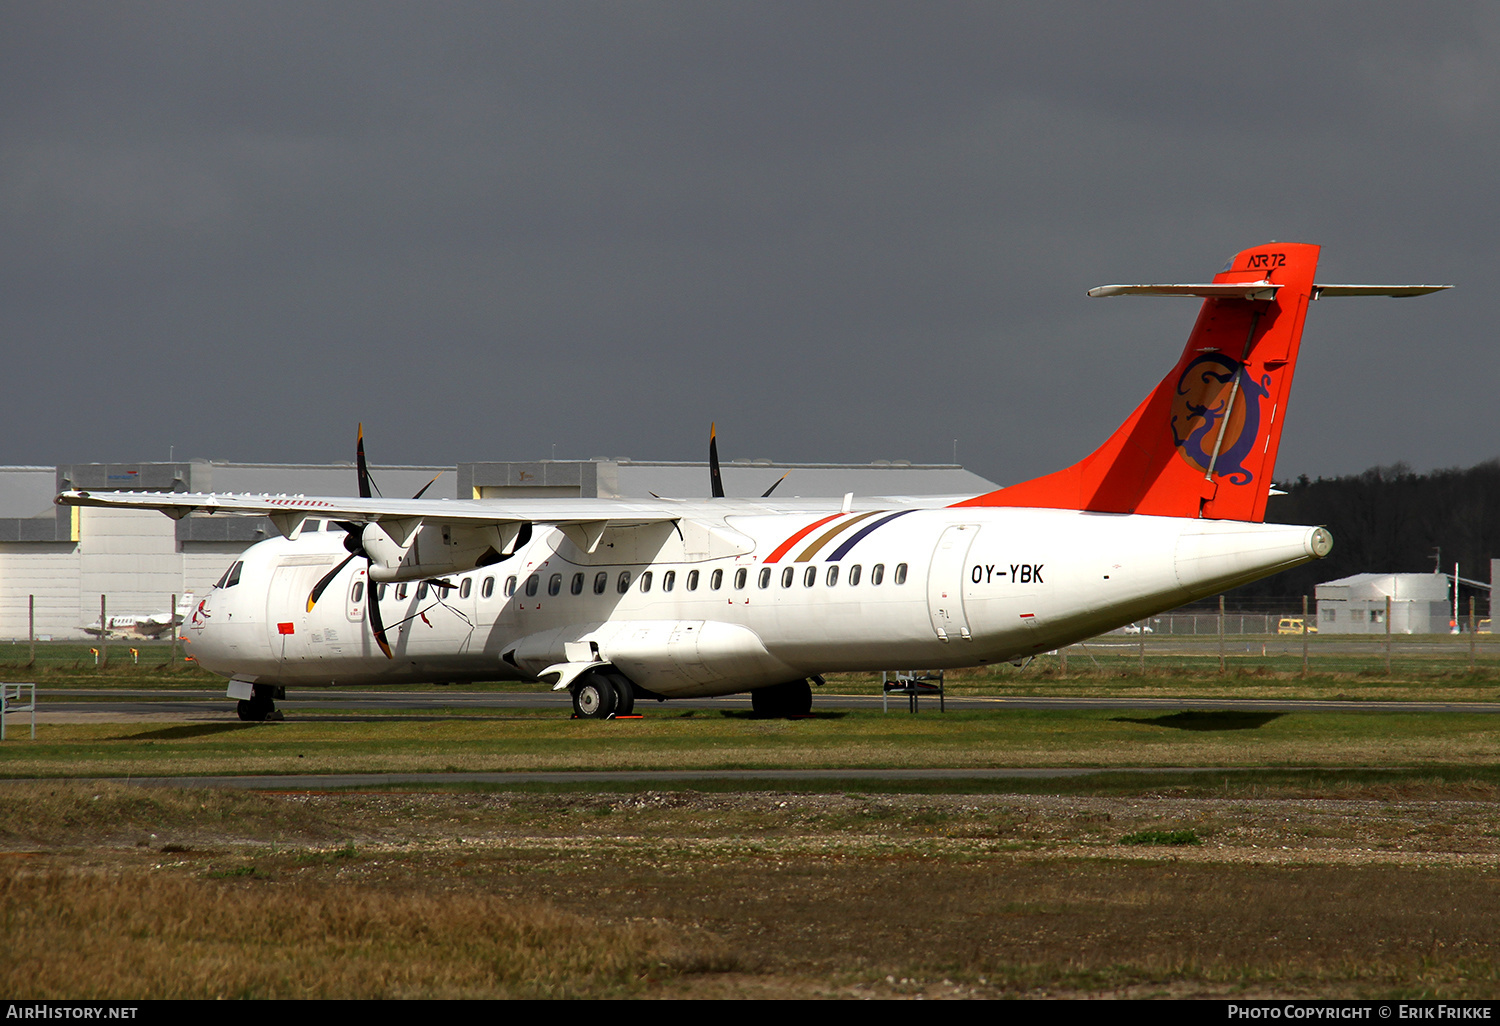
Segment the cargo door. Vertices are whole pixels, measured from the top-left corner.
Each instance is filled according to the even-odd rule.
[[[321,629],[317,631],[317,652],[312,652],[314,628],[306,608],[308,596],[318,581],[333,566],[333,559],[313,564],[282,565],[273,572],[267,599],[267,620],[270,647],[274,657],[284,665],[322,657],[323,638]]]
[[[978,524],[948,526],[939,538],[930,565],[927,583],[928,606],[933,629],[939,639],[945,642],[958,639],[969,640],[971,636],[964,606],[964,574],[968,553],[978,534]]]

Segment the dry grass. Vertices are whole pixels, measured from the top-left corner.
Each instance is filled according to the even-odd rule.
[[[605,995],[634,988],[655,974],[733,967],[712,942],[689,944],[681,931],[656,923],[602,925],[538,902],[518,903],[494,894],[413,892],[384,886],[330,887],[320,880],[267,882],[255,874],[221,874],[222,879],[127,869],[86,873],[52,867],[43,873],[10,872],[0,875],[5,992],[30,997],[98,998],[128,996],[154,998],[565,997]]]
[[[1500,990],[1500,813],[1491,790],[1431,783],[1406,789],[1348,788],[1341,800],[1269,794],[1248,798],[1101,797],[650,792],[634,796],[462,794],[269,795],[163,791],[66,784],[0,786],[0,878],[0,991],[23,997],[754,996],[1190,995],[1493,998]],[[1176,848],[1121,847],[1124,835],[1192,829],[1202,844]]]

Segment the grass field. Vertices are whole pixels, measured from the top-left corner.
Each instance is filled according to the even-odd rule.
[[[468,714],[435,720],[294,718],[282,723],[42,723],[37,738],[0,744],[0,856],[0,992],[29,998],[316,997],[996,997],[1005,996],[1489,998],[1500,996],[1500,718],[1487,714],[1382,712],[1380,699],[1494,700],[1500,677],[1493,662],[1468,673],[1465,653],[1437,647],[1397,662],[1390,677],[1348,653],[1328,652],[1322,674],[1244,661],[1223,676],[1169,651],[1149,656],[1147,674],[1119,651],[1060,676],[1055,662],[950,676],[950,693],[1206,697],[1349,697],[1370,701],[1367,713],[1295,713],[1084,711],[829,712],[795,722],[652,705],[640,721],[570,721],[557,711]],[[1094,766],[1106,771],[1075,779],[879,781],[510,784],[318,794],[146,788],[68,778],[366,771],[993,767]],[[58,647],[54,664],[29,668],[43,689],[220,688],[197,668],[115,662],[99,672]],[[855,677],[832,680],[830,689],[873,692],[879,684]],[[1189,775],[1150,767],[1209,766]]]
[[[19,997],[847,997],[1148,996],[1493,998],[1500,989],[1500,815],[1494,784],[1432,778],[1346,786],[1317,798],[1296,782],[1231,781],[1217,794],[1012,795],[652,791],[629,794],[254,794],[60,782],[0,787],[0,990]],[[1122,840],[1190,835],[1197,844],[1122,844]]]

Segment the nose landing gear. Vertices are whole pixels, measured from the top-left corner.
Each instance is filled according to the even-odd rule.
[[[285,688],[256,684],[252,690],[252,697],[248,700],[240,700],[237,704],[237,713],[240,720],[251,722],[280,721],[284,719],[283,713],[275,707],[275,699],[285,699]]]

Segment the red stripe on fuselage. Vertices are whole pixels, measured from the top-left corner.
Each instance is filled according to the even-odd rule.
[[[844,514],[836,513],[810,524],[789,537],[770,554],[764,562],[768,563],[775,563],[800,541],[814,530]]]

